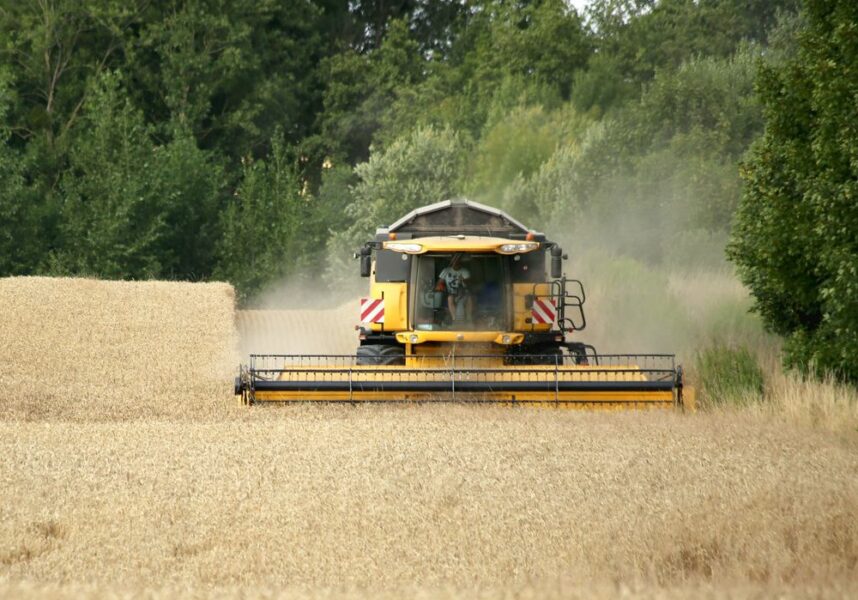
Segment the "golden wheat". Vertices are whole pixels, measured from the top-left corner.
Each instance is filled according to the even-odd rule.
[[[230,422],[17,423],[0,425],[0,440],[3,519],[0,534],[0,574],[9,580],[145,587],[155,582],[192,586],[224,586],[387,589],[416,584],[426,588],[513,587],[562,578],[579,585],[617,581],[655,585],[764,583],[806,585],[832,580],[847,584],[858,575],[858,455],[855,447],[822,436],[724,416],[655,414],[600,415],[433,406],[406,408],[295,408],[252,411],[252,417]]]
[[[766,390],[763,398],[755,402],[747,402],[742,412],[748,416],[753,415],[780,422],[843,434],[852,435],[858,433],[858,391],[855,387],[835,382],[830,377],[821,381],[810,378],[805,378],[797,373],[784,371],[778,357],[771,355],[763,357],[762,361],[766,375]]]
[[[101,420],[218,414],[231,396],[230,378],[240,360],[235,352],[234,295],[231,285],[166,282],[107,282],[88,279],[0,278],[0,387],[2,394],[0,413],[3,418]]]
[[[83,280],[0,279],[2,314],[0,455],[0,596],[39,597],[424,597],[682,597],[789,596],[848,597],[858,593],[858,436],[846,426],[837,437],[827,433],[830,422],[849,423],[851,397],[785,377],[778,391],[802,415],[797,395],[813,394],[828,420],[785,419],[786,408],[691,414],[663,413],[597,414],[459,406],[238,408],[229,394],[234,335],[231,289],[221,284],[109,283]],[[244,333],[294,319],[309,322],[308,316],[243,314],[237,320]],[[291,331],[296,340],[313,335],[313,330]],[[187,378],[188,389],[170,385],[179,377]],[[188,373],[178,361],[187,358],[196,366]]]

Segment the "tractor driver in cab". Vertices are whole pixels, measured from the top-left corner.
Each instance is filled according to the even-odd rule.
[[[452,320],[470,319],[472,310],[472,300],[467,285],[471,275],[467,268],[462,266],[463,253],[456,253],[452,256],[449,266],[443,269],[440,274],[436,286],[436,290],[447,293],[447,304]]]

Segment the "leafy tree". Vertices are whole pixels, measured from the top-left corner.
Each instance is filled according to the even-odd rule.
[[[282,133],[277,131],[272,139],[272,156],[267,160],[255,160],[249,156],[242,160],[243,169],[241,183],[221,216],[222,239],[218,246],[218,263],[213,276],[235,284],[240,301],[246,301],[263,289],[266,284],[293,274],[302,248],[300,240],[304,236],[301,229],[308,199],[303,194],[303,187],[294,165],[294,160],[282,140]]]
[[[141,113],[122,97],[119,75],[109,73],[102,76],[98,86],[92,90],[85,106],[85,126],[72,144],[69,156],[71,167],[63,176],[61,183],[63,206],[62,245],[56,266],[60,270],[72,273],[84,273],[113,278],[138,278],[155,277],[161,272],[162,264],[155,247],[166,226],[160,212],[159,199],[151,186],[151,174],[154,157],[151,130],[145,123]]]
[[[490,48],[482,48],[482,64],[491,68],[501,67],[512,74],[530,77],[537,83],[548,83],[555,87],[562,98],[568,99],[575,72],[586,64],[591,48],[582,20],[574,9],[570,9],[567,3],[560,0],[545,0],[538,2],[525,4],[520,7],[513,4],[510,8],[502,7],[494,17],[491,30]]]
[[[336,232],[345,230],[352,223],[345,210],[353,202],[352,189],[358,180],[353,168],[347,163],[336,165],[331,164],[324,168],[318,193],[309,200],[309,212],[303,234],[308,238],[308,247],[317,248],[325,247],[330,236]],[[304,258],[304,263],[317,261],[318,252],[309,252]]]
[[[189,138],[180,139],[162,146],[154,142],[152,127],[145,123],[141,112],[124,97],[119,74],[105,73],[91,91],[84,107],[84,127],[79,129],[72,143],[69,155],[70,169],[64,173],[60,185],[63,202],[62,244],[53,267],[62,272],[91,274],[113,278],[175,277],[196,278],[208,275],[212,266],[210,261],[213,233],[211,223],[216,223],[217,196],[222,185],[220,172]]]
[[[161,215],[166,224],[165,230],[158,243],[158,250],[162,264],[161,277],[197,280],[210,276],[215,266],[215,247],[220,234],[219,219],[226,183],[224,171],[219,161],[209,152],[199,148],[195,139],[188,133],[179,133],[176,138],[155,150],[155,159],[151,175],[154,192],[160,197]]]
[[[581,153],[580,144],[573,140],[569,140],[557,149],[532,177],[526,178],[520,173],[504,191],[500,204],[513,215],[527,222],[551,224],[555,231],[561,227],[576,222],[581,214],[580,200],[577,189],[577,162]]]
[[[25,274],[43,263],[45,254],[43,246],[45,239],[40,226],[39,211],[35,209],[37,205],[37,193],[26,183],[26,160],[20,151],[8,144],[11,134],[5,121],[11,99],[9,76],[8,72],[0,71],[0,180],[4,183],[0,187],[0,275]]]
[[[380,47],[372,53],[363,54],[350,50],[332,57],[324,62],[323,68],[327,71],[328,83],[324,97],[324,110],[320,117],[320,134],[328,154],[338,159],[343,158],[351,162],[366,160],[373,135],[380,126],[382,116],[387,107],[395,100],[400,90],[418,81],[422,76],[422,62],[417,43],[412,37],[404,21],[394,21],[390,26],[388,33]]]
[[[540,104],[547,109],[557,108],[568,98],[576,71],[584,67],[591,49],[590,38],[578,14],[564,2],[547,0],[533,3],[481,3],[475,6],[469,15],[458,22],[460,28],[441,61],[434,56],[425,63],[426,76],[416,84],[398,90],[395,101],[382,120],[382,129],[374,138],[374,142],[388,143],[413,126],[453,127],[476,138],[506,112],[522,104]]]
[[[631,103],[605,122],[603,133],[587,146],[578,163],[578,193],[585,207],[603,205],[605,213],[635,209],[638,218],[655,226],[672,226],[680,229],[697,228],[726,231],[739,196],[736,162],[762,128],[761,112],[753,90],[755,54],[751,48],[729,59],[706,58],[690,60],[675,71],[659,71],[638,102]]]
[[[8,115],[15,133],[25,140],[34,141],[52,151],[58,144],[61,148],[79,119],[87,94],[89,80],[106,71],[122,65],[124,38],[132,28],[139,26],[147,2],[143,0],[120,2],[113,0],[55,0],[48,2],[6,2],[0,12],[0,34],[4,42],[1,50],[6,62],[14,71],[17,101]]]
[[[575,107],[581,111],[589,111],[595,114],[600,115],[613,107],[619,106],[639,95],[639,86],[630,78],[623,75],[620,65],[620,59],[616,56],[601,52],[591,56],[586,69],[582,69],[577,72],[573,82],[571,99]]]
[[[755,307],[769,328],[786,337],[785,362],[806,371],[832,372],[847,380],[858,382],[858,228],[858,107],[858,5],[848,0],[806,0],[806,22],[800,34],[798,54],[778,64],[761,66],[758,83],[766,120],[765,133],[749,154],[743,169],[745,189],[738,212],[729,254],[755,297]]]
[[[735,52],[743,42],[764,43],[780,12],[795,12],[798,0],[594,0],[588,8],[589,19],[597,34],[595,44],[598,51],[590,56],[590,68],[575,82],[585,88],[576,92],[576,107],[585,111],[595,105],[604,112],[629,98],[633,88],[652,80],[658,70],[673,70],[693,57],[727,58]]]
[[[487,131],[477,146],[471,162],[471,174],[468,185],[469,193],[481,195],[486,198],[497,197],[506,186],[519,176],[527,178],[539,168],[554,152],[561,139],[562,131],[557,127],[558,123],[539,106],[521,107],[513,111]]]
[[[391,223],[414,208],[453,197],[459,192],[463,170],[464,143],[458,134],[449,129],[421,128],[396,141],[382,152],[373,153],[368,161],[354,167],[359,180],[352,190],[352,202],[344,211],[352,225],[343,231],[335,232],[329,243],[329,277],[335,282],[352,265],[347,261],[362,243],[370,239],[376,228]]]
[[[148,120],[161,124],[160,136],[169,136],[176,124],[192,132],[201,148],[215,149],[237,161],[248,153],[265,154],[273,127],[280,127],[293,145],[310,133],[322,86],[315,69],[331,43],[321,29],[321,9],[311,2],[278,2],[274,0],[171,0],[169,8],[151,11],[137,38],[129,40],[130,60],[126,70],[136,83],[131,91],[136,105],[143,107]]]

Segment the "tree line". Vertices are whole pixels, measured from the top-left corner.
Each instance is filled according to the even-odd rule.
[[[767,231],[753,225],[760,204],[788,189],[803,208],[814,168],[797,180],[779,171],[783,165],[837,169],[843,187],[818,202],[820,215],[853,210],[847,178],[855,174],[839,124],[850,132],[847,77],[857,80],[842,60],[853,46],[854,15],[842,0],[594,0],[582,14],[561,0],[402,1],[152,0],[1,1],[0,136],[0,274],[81,274],[117,278],[227,279],[246,300],[274,279],[308,276],[340,281],[352,251],[372,230],[416,206],[462,194],[505,209],[525,221],[591,245],[607,228],[615,251],[682,269],[722,260],[734,218],[738,221],[730,251],[771,327],[790,336],[806,324],[814,332],[841,302],[854,339],[854,303],[847,263],[856,255],[829,250],[857,228],[816,233],[801,261],[755,255],[757,243],[774,248],[775,223]],[[838,151],[780,156],[788,148],[813,147],[820,128]],[[786,281],[815,287],[798,300],[784,298]],[[794,116],[804,110],[816,115],[827,105],[832,115],[812,122]],[[824,338],[829,344],[845,330],[838,319]],[[818,231],[799,211],[788,216]],[[814,260],[822,251],[847,259]],[[837,95],[819,107],[821,90]],[[785,257],[801,253],[785,241]],[[784,215],[778,204],[772,223]]]

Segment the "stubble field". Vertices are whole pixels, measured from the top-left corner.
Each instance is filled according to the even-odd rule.
[[[803,596],[848,597],[858,593],[858,437],[853,426],[827,430],[761,411],[601,414],[456,406],[240,408],[231,396],[231,380],[240,348],[230,287],[218,284],[124,283],[26,278],[0,281],[0,596],[303,597],[564,597]],[[240,315],[237,326],[248,336],[254,318],[308,321],[308,315]]]

